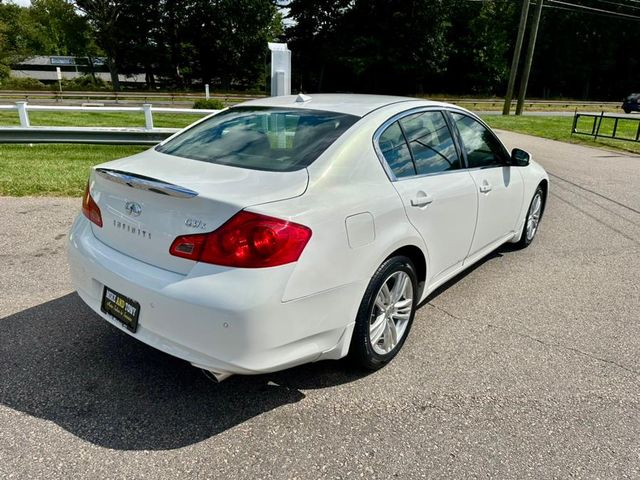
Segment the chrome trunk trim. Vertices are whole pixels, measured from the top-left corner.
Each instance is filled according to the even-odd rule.
[[[95,171],[97,175],[108,180],[134,188],[153,192],[174,197],[183,198],[191,198],[197,196],[198,192],[189,189],[184,187],[148,177],[131,173],[108,169],[98,168]]]

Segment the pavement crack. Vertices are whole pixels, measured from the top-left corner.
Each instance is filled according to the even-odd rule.
[[[640,243],[637,238],[633,237],[622,231],[605,222],[596,216],[579,207],[570,201],[557,194],[558,193],[551,192],[550,195],[565,203],[589,217],[598,223],[611,230],[617,233],[627,239],[631,241],[637,245],[640,245]]]
[[[601,357],[575,347],[568,346],[557,343],[548,342],[534,336],[497,325],[491,324],[487,324],[487,328],[492,328],[525,338],[538,343],[544,346],[552,348],[556,348],[570,351],[576,354],[587,357],[593,360],[608,364],[619,368],[636,376],[640,376],[640,372],[630,368],[618,362]],[[465,319],[455,315],[443,308],[438,306],[431,302],[426,303],[432,307],[450,317],[456,320],[465,321]]]
[[[640,215],[640,211],[632,207],[621,202],[606,196],[596,191],[579,184],[573,182],[559,176],[551,172],[548,172],[549,176],[553,177],[569,184],[577,188],[597,196],[608,201],[626,209],[630,211]]]
[[[557,348],[569,351],[589,358],[593,360],[605,363],[619,368],[627,372],[640,377],[640,372],[637,371],[615,361],[604,358],[578,348],[564,345],[558,343],[548,342],[534,336],[497,325],[491,324],[487,324],[487,328],[492,328],[506,332],[538,343],[551,348]]]
[[[464,321],[466,319],[457,316],[442,308],[438,306],[431,302],[429,302],[426,304],[445,314],[450,317],[460,321]]]

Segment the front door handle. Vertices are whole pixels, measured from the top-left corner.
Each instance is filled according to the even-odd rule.
[[[423,193],[422,195],[418,195],[412,199],[411,200],[411,206],[418,207],[422,207],[432,203],[434,199],[430,196]]]
[[[486,181],[481,185],[480,185],[479,189],[481,193],[487,193],[491,191],[492,190],[492,186],[487,182]]]

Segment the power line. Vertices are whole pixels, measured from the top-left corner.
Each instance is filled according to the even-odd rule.
[[[573,10],[582,10],[607,14],[611,16],[615,16],[619,17],[628,18],[636,20],[640,20],[640,16],[632,15],[624,13],[606,10],[598,8],[577,4],[566,2],[559,0],[547,0],[551,3],[568,7],[572,7]]]
[[[599,8],[578,4],[575,4],[557,0],[547,0],[549,2],[564,6],[561,6],[545,4],[543,7],[546,9],[553,9],[571,12],[578,12],[601,16],[622,18],[640,21],[640,16],[630,14],[617,11],[606,10]],[[593,0],[619,6],[636,9],[640,9],[640,7],[613,2],[609,0]],[[465,0],[466,2],[475,3],[505,2],[510,0]],[[627,0],[635,3],[640,4],[640,0]],[[537,5],[537,2],[531,2],[532,7],[533,6]]]
[[[625,8],[640,9],[640,6],[632,5],[626,3],[622,3],[616,2],[609,0],[590,0],[593,1],[601,2]],[[512,0],[463,0],[469,3],[507,3]],[[640,5],[640,0],[626,0],[628,1]],[[535,6],[537,3],[533,0],[531,4]],[[583,6],[582,4],[578,6]]]
[[[583,13],[591,15],[601,16],[611,18],[617,18],[615,14],[603,13],[579,10],[580,9],[569,8],[560,6],[544,5],[544,9],[552,9],[564,11],[569,12],[576,12]],[[630,19],[633,21],[638,21],[638,19]]]
[[[640,10],[640,6],[625,4],[627,3],[621,3],[609,0],[594,0],[592,1],[597,1],[603,3],[616,6],[620,6],[620,7],[633,9]]]

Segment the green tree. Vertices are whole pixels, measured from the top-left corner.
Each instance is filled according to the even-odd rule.
[[[348,39],[342,39],[341,44],[346,46],[346,55],[342,57],[343,62],[350,65],[360,84],[370,92],[421,93],[446,66],[450,46],[446,40],[446,33],[450,25],[448,2],[441,0],[407,0],[403,1],[391,0],[360,0],[355,2],[354,7],[345,14],[342,31],[350,27],[354,35]]]
[[[201,78],[204,83],[219,81],[224,88],[229,88],[233,81],[250,84],[258,80],[262,75],[267,51],[266,44],[278,33],[273,20],[278,18],[275,5],[269,0],[195,0],[186,24],[185,39],[195,50],[192,63],[193,74]]]
[[[294,67],[292,73],[300,91],[322,91],[325,85],[325,78],[333,76],[333,72],[337,70],[336,53],[341,47],[338,37],[346,13],[351,7],[351,0],[293,0],[286,5],[289,9],[288,17],[292,22],[286,32],[286,36],[291,45]],[[342,33],[341,37],[349,37],[349,31]]]
[[[290,4],[290,17],[294,24],[287,32],[293,48],[297,65],[320,65],[319,74],[300,77],[303,89],[334,90],[344,90],[403,93],[422,91],[445,67],[449,49],[446,39],[446,33],[450,25],[447,2],[440,0],[363,0],[331,2],[327,1],[293,0]]]
[[[76,0],[75,5],[82,10],[95,30],[96,43],[105,51],[114,89],[119,89],[118,73],[131,73],[142,67],[145,71],[148,85],[152,87],[158,74],[171,79],[179,86],[186,86],[197,78],[206,83],[217,82],[228,88],[233,80],[248,85],[262,77],[267,41],[280,32],[277,10],[270,0],[152,0],[141,2],[130,0]]]
[[[640,58],[637,54],[637,47],[640,43],[640,30],[638,21],[624,18],[596,15],[582,11],[550,10],[543,12],[531,77],[529,92],[530,96],[549,97],[565,97],[619,100],[630,93],[640,91],[640,82],[638,78],[640,67]],[[640,11],[625,9],[607,3],[606,10],[638,15]]]
[[[133,16],[129,8],[134,2],[124,0],[76,0],[74,3],[75,7],[82,11],[93,28],[97,45],[105,52],[107,66],[109,70],[113,87],[116,91],[120,90],[119,73],[126,60],[129,48],[132,43],[131,30],[141,18]]]
[[[499,0],[489,0],[482,2],[471,2],[459,0],[452,5],[450,18],[451,24],[447,34],[447,42],[451,46],[446,69],[441,78],[441,87],[448,92],[467,94],[471,93],[483,95],[501,93],[508,77],[511,53],[511,44],[515,38],[520,4],[516,2],[506,2]]]
[[[16,62],[29,55],[28,40],[25,34],[24,29],[23,13],[25,9],[11,3],[0,3],[0,78],[8,77],[11,64]]]
[[[23,16],[25,23],[24,27],[28,32],[27,43],[29,50],[44,55],[67,55],[84,56],[92,47],[91,31],[86,18],[79,15],[73,5],[64,0],[33,0],[30,8],[25,9]]]

